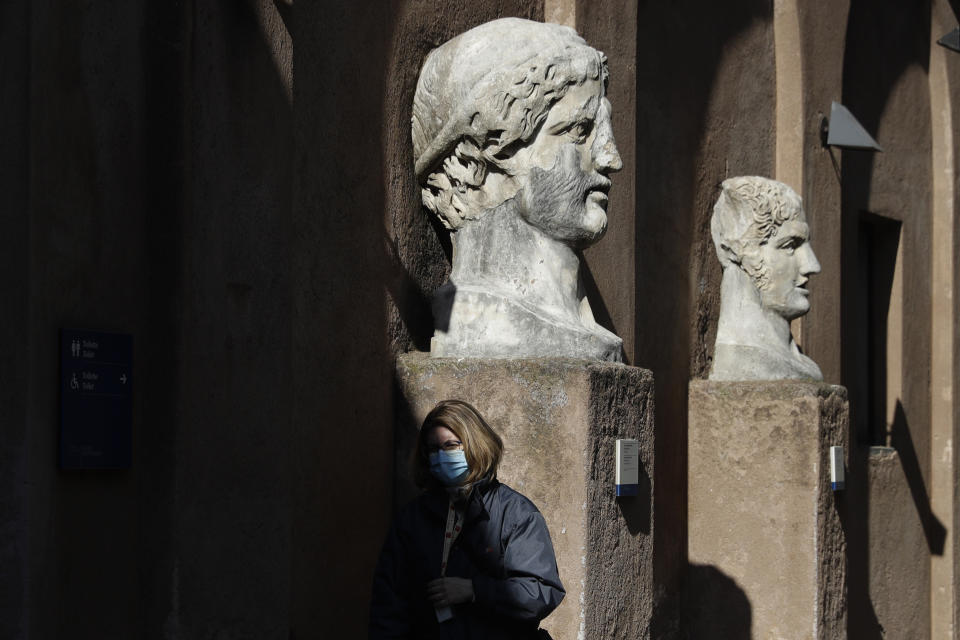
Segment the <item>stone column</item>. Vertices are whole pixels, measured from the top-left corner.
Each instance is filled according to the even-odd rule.
[[[827,384],[786,381],[764,382],[720,382],[692,381],[689,390],[689,464],[688,468],[689,576],[690,610],[694,638],[723,629],[738,637],[793,639],[833,639],[846,637],[846,605],[845,538],[841,523],[844,493],[831,491],[829,450],[832,445],[843,445],[848,458],[848,410],[846,388]]]
[[[546,517],[566,594],[563,604],[542,624],[556,640],[592,639],[603,640],[647,638],[652,611],[653,379],[650,371],[618,364],[566,359],[464,359],[430,358],[423,354],[407,354],[398,359],[397,456],[397,500],[403,504],[417,493],[410,479],[409,460],[420,423],[439,400],[454,398],[472,403],[504,439],[505,453],[499,474],[500,480],[529,497]],[[640,444],[640,496],[625,498],[614,498],[614,451],[617,438],[636,438]]]

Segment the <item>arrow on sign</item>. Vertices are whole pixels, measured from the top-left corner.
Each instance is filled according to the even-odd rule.
[[[124,374],[122,374],[120,378],[121,383],[125,385],[127,381],[127,376]]]

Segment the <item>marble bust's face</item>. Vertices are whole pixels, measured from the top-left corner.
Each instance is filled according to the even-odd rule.
[[[576,247],[586,246],[598,240],[605,233],[607,197],[611,182],[607,175],[622,168],[622,162],[615,144],[611,124],[611,110],[601,79],[587,79],[582,84],[571,86],[563,98],[552,107],[547,117],[529,144],[518,151],[510,160],[519,189],[517,197],[518,213],[529,223],[553,238]]]
[[[814,361],[802,353],[793,337],[790,321],[810,311],[807,286],[810,274],[820,273],[820,265],[810,244],[810,233],[801,197],[786,183],[760,176],[736,176],[724,180],[711,219],[711,235],[723,272],[714,356],[709,379],[730,381],[798,379],[823,380],[822,373]]]
[[[805,286],[809,276],[820,272],[820,265],[809,242],[809,229],[802,207],[796,216],[783,222],[769,240],[758,247],[763,273],[763,286],[758,286],[762,306],[789,320],[805,315],[811,307],[808,298],[809,293]]]

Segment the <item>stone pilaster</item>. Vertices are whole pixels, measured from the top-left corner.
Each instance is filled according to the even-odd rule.
[[[846,638],[846,603],[845,538],[841,523],[844,493],[831,490],[829,448],[840,444],[849,456],[847,389],[827,384],[787,381],[765,382],[720,382],[692,381],[689,392],[688,520],[689,524],[689,592],[697,595],[689,600],[694,637],[721,637],[700,634],[723,629],[731,633],[750,633],[739,637],[798,639]],[[742,606],[716,606],[740,602]]]

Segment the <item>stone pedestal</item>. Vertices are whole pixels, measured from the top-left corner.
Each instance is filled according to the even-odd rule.
[[[845,541],[840,519],[844,493],[831,491],[829,447],[842,444],[849,458],[847,389],[827,384],[785,381],[767,382],[717,382],[693,381],[689,390],[688,520],[689,524],[689,608],[694,637],[739,637],[790,639],[833,639],[846,637],[846,596]]]
[[[419,425],[436,402],[452,397],[473,404],[504,439],[505,451],[498,478],[531,499],[546,517],[567,596],[559,608],[542,624],[556,640],[596,639],[603,640],[647,638],[652,611],[653,379],[650,371],[618,364],[552,358],[515,360],[430,358],[423,354],[407,354],[398,359],[397,456],[398,500],[403,503],[417,493],[410,479],[409,462]],[[617,438],[636,438],[640,444],[640,496],[614,498],[614,451]]]

